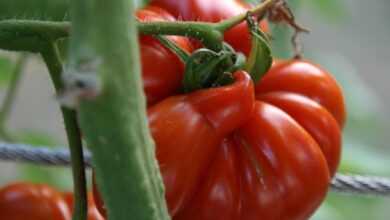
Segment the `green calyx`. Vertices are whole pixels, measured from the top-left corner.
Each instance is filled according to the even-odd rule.
[[[233,81],[232,73],[238,70],[243,68],[245,61],[245,56],[239,53],[236,53],[232,47],[224,42],[223,48],[220,52],[216,52],[209,49],[203,48],[197,50],[189,57],[185,63],[186,65],[184,74],[183,87],[184,92],[188,93],[199,89],[214,87],[220,86],[232,83]]]

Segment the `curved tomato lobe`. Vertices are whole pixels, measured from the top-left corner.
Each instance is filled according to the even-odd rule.
[[[190,204],[174,217],[174,220],[203,220],[214,219],[235,220],[240,219],[241,195],[241,187],[240,178],[236,178],[240,171],[238,166],[239,162],[237,151],[238,150],[228,138],[225,138],[220,147],[215,158],[207,170],[202,177],[203,181],[199,184],[198,189],[193,198]]]
[[[288,115],[274,106],[261,102],[256,102],[254,112],[248,122],[242,128],[237,131],[234,142],[239,150],[241,166],[240,170],[242,189],[241,219],[249,220],[261,218],[269,220],[296,220],[309,218],[322,202],[327,192],[330,179],[326,161],[318,145],[305,130]]]
[[[282,61],[280,60],[275,62],[269,71],[259,82],[255,87],[256,95],[259,95],[270,92],[277,92],[282,91],[300,94],[306,96],[322,105],[330,112],[340,125],[342,129],[345,123],[346,113],[344,97],[340,87],[334,78],[327,72],[311,62],[302,60],[288,60]]]
[[[337,122],[331,114],[323,107],[314,101],[304,96],[292,93],[284,92],[273,92],[264,94],[257,97],[260,100],[273,105],[281,109],[288,114],[306,130],[314,139],[320,147],[327,161],[331,176],[333,177],[339,165],[341,153],[341,130]]]
[[[14,183],[5,187],[0,190],[0,219],[15,220],[67,220],[71,219],[71,215],[66,203],[61,194],[49,186],[41,184],[19,183]]]

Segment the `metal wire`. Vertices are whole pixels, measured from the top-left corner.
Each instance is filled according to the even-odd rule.
[[[32,163],[37,165],[56,166],[67,166],[71,163],[69,151],[65,148],[61,147],[52,148],[46,147],[37,147],[24,144],[20,144],[0,143],[0,160],[7,161],[23,162]],[[91,156],[88,151],[84,153],[84,160],[85,164],[89,169],[91,166]]]
[[[23,144],[0,143],[0,160],[6,161],[30,163],[38,165],[53,166],[68,166],[70,163],[70,156],[69,151],[64,148],[34,147]],[[366,176],[337,174],[331,184],[331,189],[336,192],[351,194],[362,195],[390,196],[390,178]],[[87,167],[91,168],[91,155],[87,150],[84,155],[84,160]]]

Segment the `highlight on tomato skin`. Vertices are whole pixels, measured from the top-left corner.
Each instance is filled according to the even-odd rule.
[[[271,68],[259,82],[255,85],[256,95],[260,95],[265,93],[282,91],[300,94],[309,98],[315,101],[327,109],[337,121],[341,129],[344,127],[346,116],[345,99],[341,88],[332,75],[317,65],[309,61],[293,59],[294,60],[278,60],[274,62]]]
[[[60,193],[50,186],[43,184],[35,184],[22,182],[24,183],[12,183],[0,189],[0,219],[13,220],[69,220],[71,219],[71,213],[65,201]]]
[[[236,0],[226,0],[222,1],[218,0],[168,0],[152,0],[150,4],[156,6],[163,8],[173,14],[176,18],[188,21],[193,21],[216,22],[247,12],[251,7],[250,5],[242,1]],[[232,45],[234,49],[247,55],[250,53],[251,47],[251,39],[247,24],[244,22],[225,32],[225,41]],[[263,31],[268,31],[268,25],[266,21],[262,21],[260,25]]]

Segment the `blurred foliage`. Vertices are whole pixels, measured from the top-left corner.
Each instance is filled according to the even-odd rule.
[[[35,183],[46,183],[50,185],[54,186],[60,189],[71,189],[72,183],[71,172],[69,168],[54,167],[40,166],[21,164],[23,165],[18,165],[19,173],[18,180],[27,181]],[[33,131],[26,130],[24,131],[20,131],[16,134],[16,138],[17,142],[22,143],[27,143],[33,146],[55,146],[59,143],[51,137],[44,133]]]
[[[7,85],[7,84],[11,78],[11,74],[13,70],[13,65],[9,57],[4,56],[0,56],[0,87],[3,87]]]
[[[301,0],[303,4],[309,6],[314,12],[315,13],[320,16],[329,23],[330,22],[335,22],[335,23],[339,22],[344,19],[346,19],[348,15],[348,11],[345,3],[344,0]]]

